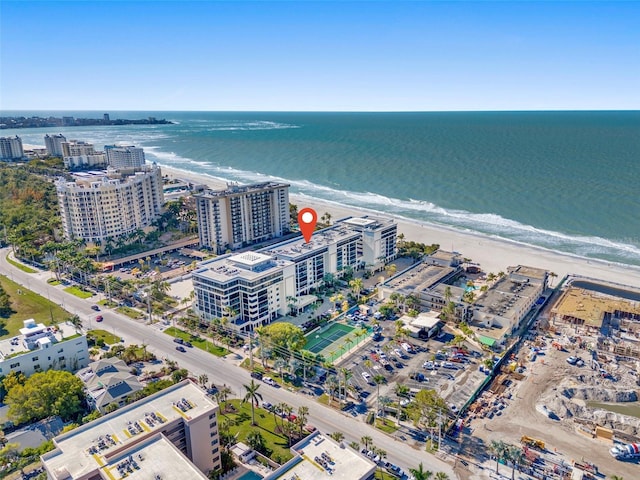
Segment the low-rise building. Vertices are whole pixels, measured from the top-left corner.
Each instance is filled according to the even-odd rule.
[[[120,407],[126,404],[127,398],[135,392],[142,390],[143,386],[138,380],[136,376],[131,373],[131,367],[127,366],[123,360],[116,357],[112,357],[93,362],[86,368],[77,373],[78,377],[82,380],[85,385],[88,401],[90,405],[98,410],[102,413],[106,413],[108,405],[114,404]]]
[[[220,450],[217,419],[218,405],[207,394],[188,379],[54,438],[55,449],[41,456],[45,470],[52,480],[84,480],[145,479],[206,478],[202,475],[220,468]]]
[[[342,443],[338,443],[328,436],[317,431],[292,447],[291,450],[294,455],[292,459],[267,476],[264,480],[322,480],[329,478],[340,480],[369,480],[374,479],[377,464]]]
[[[24,327],[20,329],[20,335],[0,342],[0,375],[5,376],[12,372],[21,373],[27,376],[50,369],[76,371],[87,366],[89,362],[88,346],[86,336],[77,334],[76,329],[67,323],[54,326],[46,326],[42,324],[36,324],[35,319],[24,320]]]

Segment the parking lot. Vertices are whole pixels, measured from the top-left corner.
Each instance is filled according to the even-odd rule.
[[[396,400],[396,385],[405,385],[412,394],[422,389],[434,389],[446,400],[453,412],[462,407],[469,397],[485,376],[478,368],[482,353],[467,345],[463,348],[470,354],[464,354],[461,350],[447,344],[454,336],[445,328],[439,337],[426,340],[410,338],[401,342],[392,339],[395,329],[393,321],[380,321],[381,337],[378,341],[369,340],[341,359],[337,369],[346,368],[352,372],[349,382],[359,393],[361,401],[369,407],[375,407],[378,389],[373,377],[381,374],[385,380],[380,386],[380,395]]]

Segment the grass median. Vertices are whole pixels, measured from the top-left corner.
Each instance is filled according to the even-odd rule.
[[[74,286],[71,286],[64,288],[64,291],[78,297],[82,299],[86,299],[92,297],[93,295],[92,293],[81,289],[81,288]]]
[[[225,356],[230,351],[223,347],[216,345],[209,341],[199,336],[192,335],[192,334],[174,327],[170,327],[163,332],[175,338],[180,338],[191,343],[195,347],[220,357]]]
[[[24,272],[29,273],[37,273],[37,270],[33,269],[18,262],[13,260],[7,254],[6,259],[6,260],[12,265]]]

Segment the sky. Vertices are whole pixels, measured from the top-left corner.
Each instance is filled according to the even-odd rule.
[[[56,110],[361,111],[555,110],[640,110],[640,2],[366,2],[311,2],[173,1],[43,2],[0,0],[0,110]]]

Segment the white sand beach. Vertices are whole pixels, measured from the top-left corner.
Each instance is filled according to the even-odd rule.
[[[430,244],[437,243],[445,250],[453,250],[480,264],[484,272],[494,272],[505,271],[508,266],[525,265],[543,268],[556,273],[559,279],[568,274],[575,274],[640,287],[640,268],[607,263],[602,261],[590,260],[554,252],[540,248],[522,245],[477,234],[471,234],[443,227],[396,219],[399,233],[405,234],[405,239]],[[356,216],[368,214],[380,217],[390,217],[377,212],[325,203],[319,200],[310,202],[306,199],[291,194],[291,202],[297,204],[299,208],[308,207],[314,208],[321,217],[326,211],[331,214],[332,221],[349,216]],[[225,182],[210,177],[162,166],[163,175],[188,180],[192,182],[205,184],[214,189],[225,188]]]

